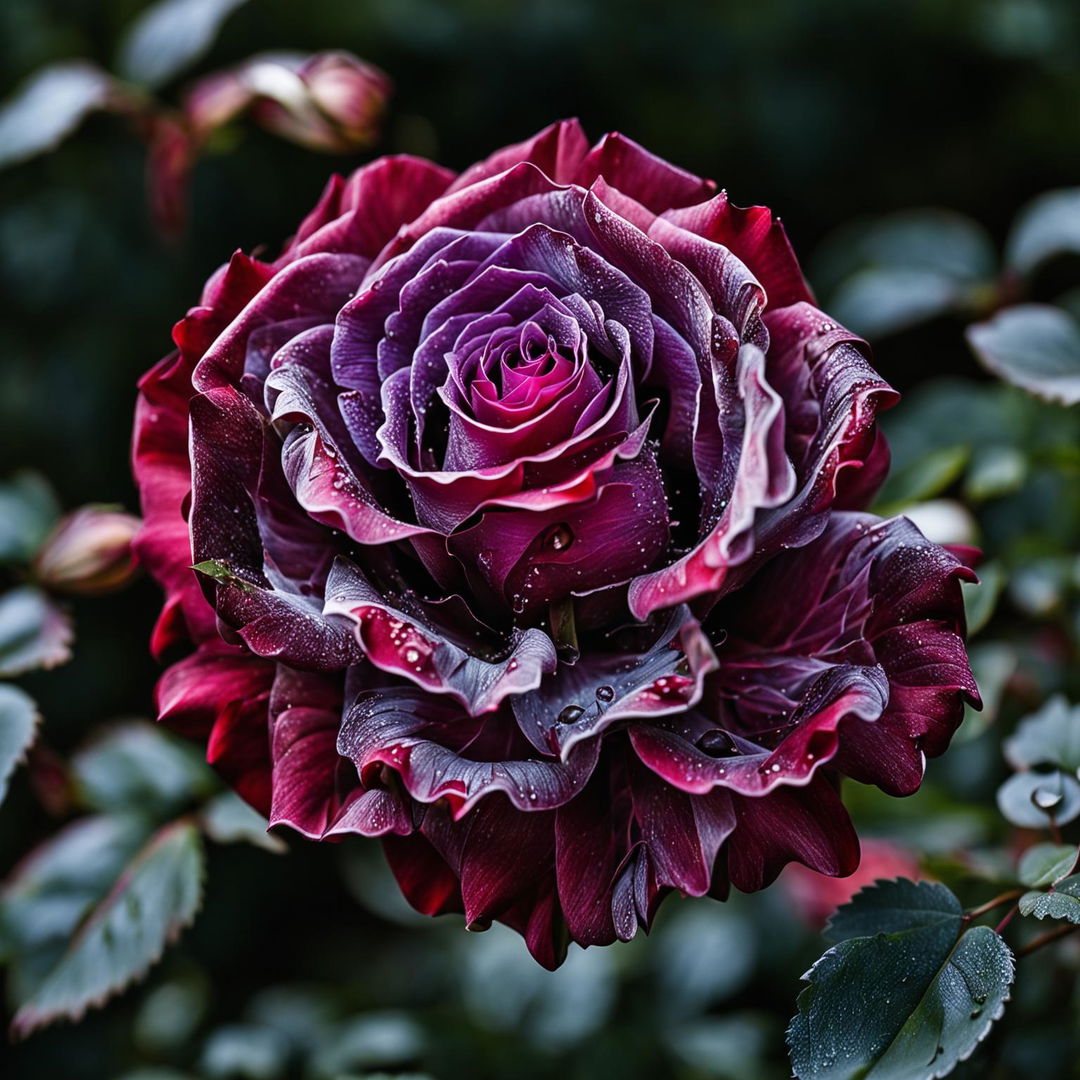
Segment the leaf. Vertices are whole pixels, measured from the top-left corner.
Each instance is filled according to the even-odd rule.
[[[224,563],[218,560],[210,559],[194,564],[191,568],[198,573],[215,581],[234,586],[246,591],[256,591],[256,587],[241,577],[233,570]]]
[[[33,472],[22,472],[14,475],[12,479],[0,485],[0,563],[30,563],[60,513],[60,508],[50,487],[43,477]]]
[[[983,447],[975,453],[965,479],[964,494],[970,501],[979,502],[1004,496],[1019,490],[1028,476],[1028,462],[1024,453],[1015,447],[1002,445]]]
[[[1019,213],[1006,246],[1005,265],[1022,274],[1029,274],[1042,263],[1057,255],[1065,253],[1080,253],[1080,187],[1046,192],[1033,200]]]
[[[1005,741],[1003,748],[1005,757],[1014,768],[1021,769],[1043,764],[1054,765],[1068,772],[1080,771],[1080,706],[1070,706],[1063,695],[1055,695],[1046,702],[1041,709],[1020,721],[1015,733]]]
[[[24,758],[34,740],[39,716],[36,704],[25,692],[14,686],[0,684],[0,804],[6,796],[10,779],[16,767]]]
[[[207,794],[217,786],[214,776],[199,754],[189,745],[144,722],[130,721],[114,727],[79,752],[72,760],[72,770],[81,799],[91,808],[105,811],[129,809],[163,815]]]
[[[0,108],[0,168],[14,165],[55,148],[80,125],[88,114],[108,107],[113,90],[113,79],[105,72],[86,60],[70,60],[49,65],[32,74]]]
[[[207,1039],[201,1055],[200,1070],[209,1080],[231,1080],[240,1076],[246,1080],[272,1080],[284,1076],[284,1066],[290,1051],[289,1043],[284,1035],[270,1027],[256,1024],[229,1024],[221,1027],[212,1032]]]
[[[954,445],[931,450],[906,466],[890,475],[879,496],[879,506],[899,509],[908,504],[930,499],[946,490],[963,474],[970,458],[970,448],[966,445]]]
[[[1004,309],[990,320],[970,326],[966,333],[969,344],[984,367],[1005,381],[1041,398],[1069,405],[1080,403],[1080,327],[1070,315],[1058,308],[1040,304],[1024,304]]]
[[[901,212],[869,223],[857,223],[838,231],[823,246],[815,277],[834,290],[828,308],[840,322],[872,337],[895,332],[946,312],[967,306],[975,292],[994,274],[995,255],[989,237],[978,224],[958,214],[932,207]]]
[[[899,267],[914,269],[934,270],[955,280],[976,281],[988,279],[995,270],[995,251],[989,236],[979,224],[958,213],[933,207],[926,207],[902,211],[871,221],[856,222],[839,230],[822,245],[815,276],[830,285],[864,267]]]
[[[957,939],[959,903],[941,885],[920,889],[907,881],[873,886],[883,894],[852,905],[880,910],[884,925],[908,926],[896,931],[851,938],[832,947],[804,977],[809,984],[799,997],[798,1011],[787,1033],[795,1075],[803,1080],[921,1080],[943,1076],[971,1054],[1003,1010],[1013,978],[1013,957],[1002,939],[985,925],[968,929]]]
[[[1068,876],[1077,862],[1080,853],[1075,845],[1039,844],[1028,849],[1021,858],[1018,870],[1018,879],[1024,884],[1034,888],[1053,885]]]
[[[665,1017],[682,1019],[699,1016],[707,1011],[709,1006],[733,996],[752,976],[758,949],[752,927],[735,911],[714,912],[700,906],[679,910],[679,916],[666,923],[658,936],[654,952],[656,967],[652,982],[658,992],[658,1009]]]
[[[212,45],[223,23],[232,12],[248,0],[160,0],[141,13],[125,34],[119,49],[118,68],[125,77],[149,87],[156,87],[166,82],[201,57]]]
[[[893,881],[879,881],[864,888],[832,915],[822,934],[828,942],[836,943],[856,937],[871,936],[882,933],[898,933],[933,926],[947,926],[955,937],[961,927],[963,912],[958,900],[944,885],[900,878]]]
[[[968,659],[982,698],[982,710],[978,711],[966,704],[963,724],[955,737],[962,743],[977,738],[992,726],[997,720],[1004,691],[1020,663],[1014,646],[1003,642],[985,641],[969,646]],[[969,636],[977,631],[980,601],[976,599],[968,608]],[[980,576],[987,584],[993,579],[980,567]],[[966,606],[971,596],[966,590],[968,586],[965,582],[962,586]],[[975,589],[981,589],[985,585],[979,584]]]
[[[1021,915],[1034,917],[1041,920],[1046,918],[1063,919],[1076,924],[1080,924],[1080,875],[1074,875],[1059,882],[1051,892],[1028,892],[1019,899],[1019,908]]]
[[[993,614],[1006,580],[1006,575],[1000,563],[990,562],[980,566],[978,570],[979,582],[962,582],[961,586],[964,599],[967,628],[969,639],[986,626]]]
[[[0,596],[0,677],[7,678],[38,668],[51,668],[70,660],[73,630],[67,615],[42,592],[31,586],[20,586]]]
[[[868,338],[882,337],[919,324],[962,305],[967,293],[951,276],[935,270],[900,267],[883,267],[862,270],[846,281],[832,296],[829,309],[841,323]]]
[[[9,964],[9,992],[17,1003],[28,999],[62,954],[67,942],[89,910],[105,896],[125,866],[145,842],[151,829],[135,815],[100,815],[75,821],[38,847],[19,863],[0,894],[0,960]]]
[[[276,854],[282,854],[288,850],[287,845],[281,838],[267,832],[268,820],[232,792],[225,792],[210,801],[203,809],[200,819],[205,833],[212,839],[220,843],[246,842]]]
[[[110,892],[78,930],[61,959],[36,992],[17,1012],[11,1027],[20,1037],[60,1017],[78,1019],[88,1008],[99,1005],[145,973],[160,957],[163,950],[195,916],[202,896],[203,854],[199,833],[193,824],[181,821],[159,830],[123,873]]]
[[[1012,824],[1026,828],[1047,828],[1053,823],[1059,825],[1065,824],[1080,815],[1080,781],[1059,771],[1051,773],[1029,771],[1014,775],[997,790],[997,804],[1004,817]]]

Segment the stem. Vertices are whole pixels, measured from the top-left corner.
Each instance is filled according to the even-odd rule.
[[[1001,894],[993,899],[971,910],[966,913],[965,919],[969,921],[974,919],[1004,904],[1015,900],[1021,896],[1024,890],[1018,889],[1013,889]]]
[[[995,933],[1000,935],[1016,915],[1018,913],[1019,909],[1018,905],[1014,905],[1006,914],[995,929]]]
[[[1023,957],[1032,953],[1046,945],[1050,944],[1080,929],[1080,925],[1072,924],[1065,924],[1036,938],[1018,950],[1016,954],[1018,958]]]

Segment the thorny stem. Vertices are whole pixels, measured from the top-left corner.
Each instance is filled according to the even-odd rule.
[[[1018,958],[1026,956],[1047,945],[1067,936],[1080,929],[1080,925],[1072,924],[1065,924],[1034,939],[1016,952]]]

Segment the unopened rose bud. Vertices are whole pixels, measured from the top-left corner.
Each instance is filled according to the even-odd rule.
[[[202,139],[247,110],[256,122],[273,133],[305,147],[328,152],[346,152],[370,145],[376,138],[391,85],[389,78],[380,70],[343,51],[307,55],[269,54],[254,57],[237,68],[201,79],[187,95],[184,110],[191,129]]]
[[[62,518],[45,541],[35,561],[35,572],[43,585],[57,590],[82,595],[96,595],[121,587],[132,578],[135,566],[131,543],[142,522],[136,517],[112,508],[88,505]]]

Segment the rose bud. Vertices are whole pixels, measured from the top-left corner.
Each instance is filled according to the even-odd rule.
[[[85,506],[67,515],[60,520],[44,543],[35,560],[35,573],[42,584],[56,590],[83,595],[95,595],[112,591],[126,584],[132,577],[136,567],[131,542],[142,523],[139,518],[109,507],[99,506]]]
[[[370,145],[377,136],[391,82],[382,71],[345,52],[331,52],[306,57],[293,54],[270,54],[254,57],[236,69],[211,76],[198,82],[187,97],[184,109],[193,130],[202,138],[246,111],[265,129],[307,148],[328,152],[350,152]]]

